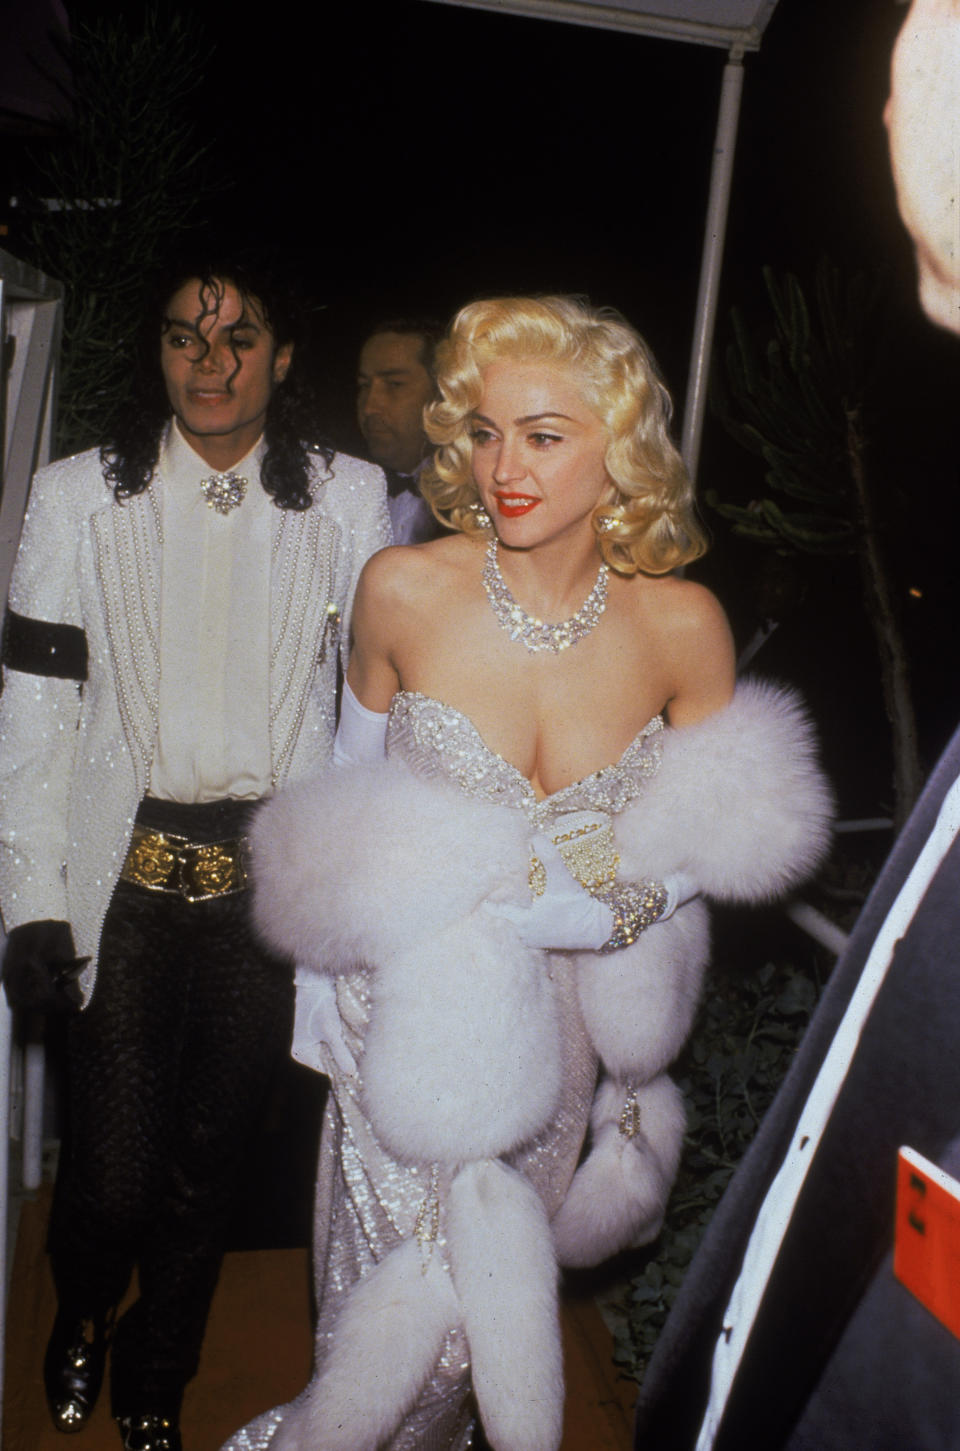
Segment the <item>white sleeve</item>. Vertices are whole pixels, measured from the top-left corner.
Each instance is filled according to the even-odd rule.
[[[336,768],[375,763],[384,759],[388,714],[371,711],[360,703],[348,683],[344,680],[340,717],[333,748],[333,760]]]
[[[67,908],[64,870],[70,785],[78,743],[82,688],[77,680],[5,668],[0,711],[0,896],[5,928],[44,918],[66,920]],[[84,496],[83,465],[69,461],[42,470],[34,480],[10,589],[9,608],[31,621],[84,628],[78,581],[78,523],[72,500]]]

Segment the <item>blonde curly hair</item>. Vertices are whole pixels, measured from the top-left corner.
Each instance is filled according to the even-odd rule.
[[[620,574],[663,574],[702,555],[707,539],[696,517],[692,484],[669,432],[673,405],[644,340],[612,309],[598,309],[573,296],[490,298],[469,304],[458,312],[436,355],[437,400],[426,406],[423,426],[436,448],[432,463],[424,470],[420,488],[439,520],[468,535],[489,529],[472,474],[471,418],[483,395],[483,370],[496,359],[508,358],[568,368],[574,373],[584,402],[604,424],[608,437],[605,464],[617,498],[598,505],[592,517],[602,558]]]

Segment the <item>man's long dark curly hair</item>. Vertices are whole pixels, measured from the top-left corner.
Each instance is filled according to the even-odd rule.
[[[233,285],[244,301],[255,301],[272,333],[275,347],[293,343],[293,359],[284,381],[275,388],[267,409],[264,432],[266,452],[261,469],[262,485],[281,509],[306,510],[311,504],[309,456],[320,455],[328,468],[335,450],[318,434],[316,400],[297,367],[303,308],[267,266],[244,258],[181,256],[165,269],[154,283],[139,333],[133,365],[131,395],[101,453],[105,476],[119,502],[146,490],[158,459],[163,429],[171,414],[160,365],[160,341],[168,324],[167,309],[174,294],[188,282],[198,281],[204,305],[212,312],[217,308],[225,282]]]

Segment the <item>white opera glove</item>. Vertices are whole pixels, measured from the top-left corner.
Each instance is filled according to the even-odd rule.
[[[352,766],[375,763],[384,760],[388,713],[375,712],[362,705],[345,679],[343,686],[340,716],[333,747],[333,762],[336,767]]]
[[[327,1068],[319,1048],[324,1044],[342,1073],[356,1075],[357,1064],[347,1044],[337,1003],[335,983],[329,976],[298,966],[296,973],[296,992],[293,1037],[290,1052],[295,1060],[316,1072],[327,1073]]]
[[[558,817],[549,833],[536,833],[530,844],[534,855],[530,883],[536,894],[530,909],[503,903],[485,903],[488,909],[512,922],[526,946],[560,950],[592,950],[609,952],[630,944],[647,928],[670,917],[677,908],[696,894],[696,887],[684,873],[676,873],[663,882],[647,880],[636,883],[616,881],[617,855],[611,818],[602,812],[575,812]]]
[[[320,1046],[325,1045],[339,1068],[346,1074],[356,1074],[356,1062],[347,1044],[337,1004],[335,984],[326,975],[298,966],[296,972],[294,1025],[291,1053],[294,1059],[315,1071],[323,1073],[327,1072]],[[333,745],[333,763],[338,768],[374,763],[384,759],[388,714],[370,711],[360,703],[346,680],[343,687],[340,718]]]
[[[528,908],[504,902],[488,901],[483,904],[486,911],[512,922],[525,946],[536,948],[564,950],[598,950],[610,937],[614,924],[614,913],[610,907],[588,893],[572,876],[553,840],[546,833],[538,832],[532,838],[531,847],[543,870],[543,889]]]
[[[667,897],[666,905],[658,920],[662,922],[668,920],[679,907],[684,905],[699,894],[698,888],[687,874],[680,872],[664,876],[662,883]]]

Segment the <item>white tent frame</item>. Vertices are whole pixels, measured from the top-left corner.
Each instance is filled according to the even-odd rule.
[[[723,73],[714,148],[682,430],[681,450],[691,479],[696,481],[706,408],[708,376],[714,336],[743,83],[743,59],[746,52],[757,50],[778,0],[664,0],[644,6],[643,0],[625,0],[615,5],[596,0],[434,0],[441,3],[646,36],[684,41],[728,49],[728,57]]]
[[[576,25],[710,45],[727,49],[738,46],[745,50],[758,50],[766,27],[779,0],[620,0],[617,4],[603,0],[438,0],[468,7],[535,18],[551,19]]]

